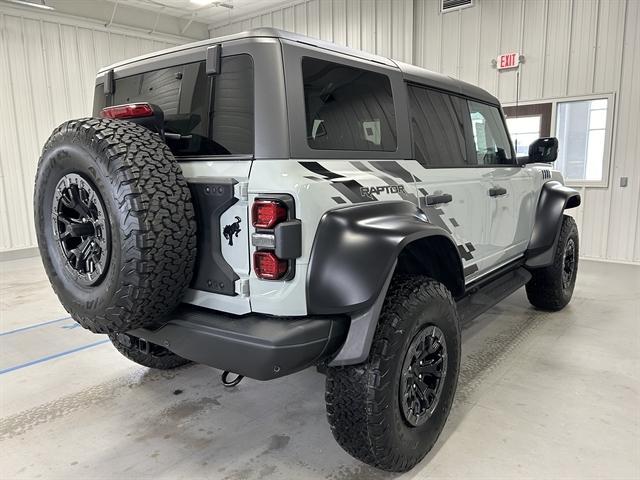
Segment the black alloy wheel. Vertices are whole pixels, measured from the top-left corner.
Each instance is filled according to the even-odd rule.
[[[55,188],[51,214],[54,233],[58,246],[66,260],[65,268],[79,285],[86,287],[98,284],[104,277],[108,269],[110,253],[110,228],[103,201],[96,187],[81,175],[74,173],[70,173],[65,175],[60,179]]]
[[[400,403],[405,421],[412,427],[416,427],[425,423],[433,413],[438,404],[442,391],[446,374],[448,357],[444,334],[441,329],[433,325],[428,325],[414,337],[408,349],[403,363],[400,387]]]
[[[573,239],[569,238],[564,251],[563,260],[562,279],[562,283],[563,289],[567,289],[572,284],[576,262],[576,254],[575,243]]]

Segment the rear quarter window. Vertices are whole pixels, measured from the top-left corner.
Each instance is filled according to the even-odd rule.
[[[322,150],[371,151],[395,151],[397,147],[396,120],[390,80],[386,75],[341,64],[308,57],[303,57],[302,62],[302,72],[303,76],[307,142],[310,148]]]

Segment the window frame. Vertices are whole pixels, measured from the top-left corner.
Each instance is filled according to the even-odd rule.
[[[290,155],[290,159],[341,159],[345,160],[358,159],[389,159],[400,160],[411,158],[412,152],[407,95],[402,74],[394,65],[382,63],[387,59],[380,58],[381,62],[329,50],[309,45],[303,45],[281,38],[285,75],[285,86],[287,94],[287,103]],[[385,75],[390,80],[396,126],[396,151],[371,150],[333,150],[313,149],[308,144],[306,136],[306,111],[304,105],[304,88],[302,70],[302,57],[311,58],[344,65]]]
[[[180,162],[230,161],[258,159],[275,159],[290,158],[289,137],[287,114],[287,96],[285,88],[284,67],[281,39],[268,37],[258,38],[249,37],[219,42],[209,41],[186,47],[179,47],[167,53],[146,55],[140,58],[114,65],[99,71],[95,80],[95,85],[103,85],[108,74],[112,72],[115,79],[157,69],[206,59],[208,48],[214,45],[222,45],[223,57],[246,53],[252,57],[254,71],[254,154],[245,156],[209,157],[180,157]],[[258,85],[256,79],[261,79]]]
[[[501,119],[501,123],[505,132],[509,146],[511,155],[511,163],[505,164],[492,164],[484,165],[477,164],[471,166],[478,168],[494,168],[503,167],[512,168],[518,166],[516,153],[512,139],[507,125],[505,116],[501,105],[497,105],[485,102],[472,98],[468,98],[466,103],[469,120],[471,124],[471,112],[469,106],[469,101],[476,103],[485,105],[489,107],[497,109]],[[472,133],[468,140],[467,140],[475,156],[477,156],[477,147]]]
[[[388,75],[363,68],[353,67],[342,62],[329,61],[320,59],[313,56],[303,56],[301,60],[302,76],[304,83],[305,75],[305,61],[318,62],[322,62],[325,64],[332,64],[341,67],[348,68],[369,74],[377,75],[379,80],[382,81],[381,77],[386,80],[389,91],[391,98],[393,120],[393,126],[390,121],[389,124],[393,129],[392,134],[394,138],[394,149],[357,149],[335,148],[315,148],[307,135],[307,145],[314,150],[328,150],[348,152],[371,152],[375,151],[388,152],[395,152],[398,148],[398,139],[396,109],[392,87],[391,80]],[[309,118],[309,113],[307,110],[307,93],[304,88],[303,82],[303,92],[305,99],[304,104],[307,131],[309,128],[308,122]]]
[[[411,86],[422,88],[462,99],[465,105],[464,128],[464,133],[467,150],[467,155],[470,159],[476,156],[476,149],[473,138],[470,111],[468,102],[471,101],[492,107],[497,108],[502,120],[502,124],[506,132],[511,152],[513,163],[509,164],[493,164],[485,165],[477,164],[450,166],[446,167],[422,165],[416,158],[413,139],[413,132],[411,118],[411,109],[407,103],[407,113],[409,120],[409,127],[411,134],[411,159],[417,161],[424,169],[441,169],[445,168],[449,169],[462,168],[509,168],[518,167],[516,154],[510,134],[506,124],[506,119],[501,104],[496,104],[484,101],[480,99],[425,84],[415,81],[404,81],[405,86],[407,102],[410,101],[408,91]]]
[[[476,153],[472,142],[468,142],[468,136],[472,134],[472,128],[468,106],[468,98],[443,90],[431,87],[415,82],[406,82],[407,92],[408,92],[407,99],[410,103],[412,94],[410,92],[411,89],[420,89],[440,94],[445,95],[451,99],[454,108],[463,108],[461,112],[463,119],[462,131],[467,163],[470,158],[475,157]],[[416,153],[415,133],[413,129],[414,120],[412,107],[408,104],[409,122],[411,133],[411,139],[412,159],[418,162],[424,168],[465,168],[474,167],[474,165],[465,164],[444,166],[440,165],[428,165],[419,160]],[[463,107],[459,104],[465,105]]]
[[[202,159],[243,159],[255,157],[256,142],[255,121],[256,114],[255,95],[256,85],[255,64],[253,56],[247,52],[226,54],[221,57],[221,64],[227,59],[241,56],[245,56],[250,63],[252,76],[251,80],[252,86],[251,92],[252,112],[251,153],[213,154],[209,153],[195,154],[191,153],[187,154],[180,154],[174,151],[173,154],[179,162],[182,161]],[[163,70],[182,68],[197,64],[204,67],[206,63],[206,59],[199,59],[185,63],[177,63],[170,65],[163,65],[158,68],[152,68],[139,72],[116,76],[115,82]],[[207,97],[207,110],[211,115],[215,103],[217,75],[209,75],[205,74],[207,81],[206,91]],[[211,140],[216,141],[212,137],[212,133],[213,123],[209,120],[207,127],[207,137]],[[180,105],[182,92],[182,85],[178,92],[178,97],[177,104]],[[111,106],[114,101],[114,95],[109,95],[107,102]]]
[[[549,103],[552,105],[551,114],[550,135],[555,137],[556,133],[557,123],[558,104],[585,101],[589,101],[603,99],[607,99],[607,113],[605,129],[605,141],[602,164],[602,180],[579,180],[565,179],[565,185],[573,187],[585,187],[608,188],[610,176],[611,160],[614,152],[613,141],[615,133],[614,129],[615,127],[614,116],[616,108],[616,94],[613,92],[605,92],[607,93],[592,94],[576,96],[547,98],[542,99],[518,102],[517,106],[535,105]],[[516,107],[516,102],[504,103],[504,107]]]

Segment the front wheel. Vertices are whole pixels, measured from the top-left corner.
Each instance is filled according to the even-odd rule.
[[[577,276],[578,266],[579,244],[577,225],[572,217],[564,215],[553,263],[547,267],[531,270],[532,277],[526,285],[526,291],[529,302],[534,306],[543,310],[558,311],[565,307],[571,300]]]
[[[450,410],[455,393],[460,362],[460,333],[457,311],[450,293],[441,283],[423,276],[396,277],[391,284],[377,326],[368,360],[363,364],[327,369],[326,398],[328,418],[332,432],[337,441],[349,454],[370,465],[387,471],[402,472],[411,469],[431,450],[444,426]]]

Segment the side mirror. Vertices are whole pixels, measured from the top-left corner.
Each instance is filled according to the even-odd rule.
[[[528,157],[526,157],[519,159],[519,164],[540,163],[552,163],[557,159],[558,153],[558,140],[554,137],[544,137],[536,140],[529,146]]]

